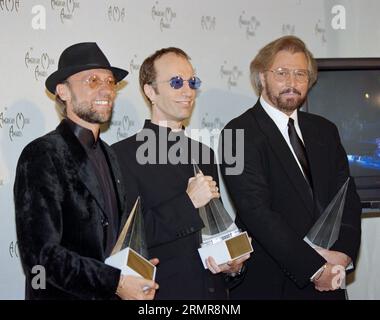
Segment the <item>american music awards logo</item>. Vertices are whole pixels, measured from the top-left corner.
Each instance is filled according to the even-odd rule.
[[[320,19],[319,19],[315,26],[314,31],[314,32],[316,35],[316,36],[321,38],[322,43],[326,43],[327,42],[326,35],[326,29],[322,27],[322,23]]]
[[[228,89],[231,89],[231,87],[235,87],[238,85],[238,81],[241,76],[242,78],[243,72],[235,65],[229,68],[227,65],[227,61],[224,61],[224,63],[221,67],[220,70],[220,74],[222,79],[226,79],[227,83]]]
[[[215,30],[216,24],[216,18],[214,15],[213,17],[209,16],[202,16],[201,19],[201,25],[202,29],[207,31],[214,30]]]
[[[0,0],[0,9],[1,11],[12,12],[18,12],[20,4],[20,1],[18,0]]]
[[[154,7],[153,5],[151,12],[153,21],[159,21],[159,24],[161,32],[165,29],[170,29],[172,24],[174,20],[177,16],[176,11],[175,13],[171,7],[166,7],[164,8],[160,7],[158,1],[156,1]]]
[[[131,119],[126,115],[122,116],[124,117],[118,119],[114,119],[112,118],[111,122],[111,126],[115,128],[116,130],[116,135],[117,141],[119,141],[129,137],[132,131],[135,126],[135,121]]]
[[[129,70],[132,75],[134,72],[138,72],[140,68],[141,65],[137,63],[137,55],[135,54],[131,60],[129,64],[130,65]]]
[[[51,6],[52,10],[56,11],[56,9],[59,13],[59,16],[62,23],[64,23],[66,19],[67,20],[71,20],[73,19],[73,15],[76,10],[80,8],[80,4],[79,0],[51,0]]]
[[[32,70],[33,73],[36,80],[37,81],[38,81],[42,78],[46,78],[50,72],[50,71],[55,63],[54,59],[50,58],[50,56],[45,52],[39,53],[35,53],[33,47],[30,47],[28,51],[26,52],[25,57],[25,64],[28,69]]]
[[[214,117],[216,118],[210,119],[208,117],[208,113],[204,113],[206,114],[202,117],[201,124],[201,128],[205,128],[209,130],[211,133],[213,130],[217,130],[220,131],[225,127],[225,123],[221,121],[219,117]]]
[[[17,241],[11,241],[9,245],[9,253],[11,258],[19,258],[19,254],[18,243]]]
[[[284,36],[287,35],[294,35],[295,33],[295,25],[287,24],[283,24],[282,27],[282,33]]]
[[[246,35],[247,39],[248,39],[255,36],[258,28],[260,25],[260,21],[254,16],[246,17],[246,14],[244,10],[241,15],[239,17],[238,23],[240,28],[246,29],[245,30]]]
[[[214,118],[209,117],[208,113],[205,113],[201,120],[201,125],[200,123],[201,129],[202,129],[208,130],[207,131],[210,136],[210,146],[215,149],[216,147],[217,149],[217,140],[222,130],[225,126],[225,123],[221,121],[222,120],[218,117],[212,117]]]
[[[7,109],[5,106],[4,111],[0,111],[0,129],[4,129],[8,131],[8,136],[10,140],[12,142],[19,138],[23,137],[23,135],[26,126],[30,125],[30,119],[24,116],[23,112],[19,112],[15,115],[8,115],[7,113]]]
[[[108,9],[108,17],[109,21],[114,22],[124,22],[126,14],[126,12],[125,8],[120,8],[122,7],[110,5]]]

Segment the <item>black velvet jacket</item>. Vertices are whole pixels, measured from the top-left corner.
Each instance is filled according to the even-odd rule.
[[[22,263],[26,277],[26,299],[114,299],[121,271],[104,264],[108,223],[101,192],[91,163],[84,149],[69,127],[65,119],[55,130],[35,140],[25,147],[18,162],[14,190],[18,244]],[[113,152],[105,143],[101,142],[115,184],[120,212],[124,212],[125,192],[120,181],[120,170]],[[46,289],[33,289],[33,279],[37,274],[32,272],[32,268],[37,265],[44,266],[46,273]]]

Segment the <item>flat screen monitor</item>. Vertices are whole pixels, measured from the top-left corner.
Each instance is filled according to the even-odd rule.
[[[317,59],[318,67],[318,80],[309,93],[304,109],[308,112],[320,115],[335,123],[338,128],[343,145],[347,153],[351,174],[355,180],[360,198],[363,203],[380,203],[380,58],[339,58],[335,59]]]

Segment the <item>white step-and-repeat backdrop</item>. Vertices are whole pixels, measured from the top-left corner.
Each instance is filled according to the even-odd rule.
[[[0,299],[24,299],[24,279],[18,254],[12,191],[16,165],[20,152],[27,143],[55,128],[59,122],[59,117],[52,100],[45,91],[44,82],[47,76],[57,69],[59,56],[63,49],[77,42],[96,41],[113,64],[130,71],[125,88],[118,94],[111,125],[102,135],[107,142],[112,143],[134,134],[142,125],[145,118],[149,117],[149,111],[139,91],[138,80],[139,67],[145,57],[162,47],[175,46],[182,48],[191,56],[193,65],[203,82],[189,128],[207,129],[215,134],[232,118],[238,115],[254,104],[256,99],[249,81],[249,63],[261,47],[275,38],[288,34],[297,35],[305,41],[316,57],[378,56],[380,52],[380,24],[377,20],[380,4],[377,0],[345,1],[317,0],[110,0],[0,0]],[[356,299],[380,298],[379,269],[379,242],[379,218],[363,220],[363,246],[355,281],[349,287],[350,297]],[[225,192],[222,188],[222,194],[230,211]]]

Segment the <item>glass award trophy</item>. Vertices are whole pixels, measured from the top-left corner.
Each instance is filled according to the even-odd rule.
[[[236,225],[229,214],[224,207],[220,199],[211,199],[209,203],[199,209],[200,216],[204,224],[204,228],[202,230],[202,241],[201,246],[198,250],[205,269],[207,269],[206,260],[209,256],[213,257],[218,265],[226,263],[253,251],[247,232],[241,232]],[[194,175],[202,173],[197,164],[193,163]]]
[[[348,189],[349,177],[346,181],[318,219],[305,237],[304,239],[310,246],[315,247],[320,247],[326,249],[330,249],[337,239],[338,239],[340,230],[342,217],[343,213],[347,190]]]
[[[106,264],[110,265],[122,270],[121,274],[139,276],[146,279],[155,280],[156,268],[148,259],[148,253],[143,218],[142,214],[140,197],[138,197],[130,214],[109,257],[105,261]]]
[[[339,237],[340,228],[348,186],[349,178],[346,181],[318,219],[303,240],[306,242],[312,247],[316,249],[319,248],[330,249]],[[334,281],[336,288],[345,288],[345,271],[343,266],[337,266],[333,272],[337,273],[337,277]],[[348,270],[353,268],[352,264],[345,268]]]

